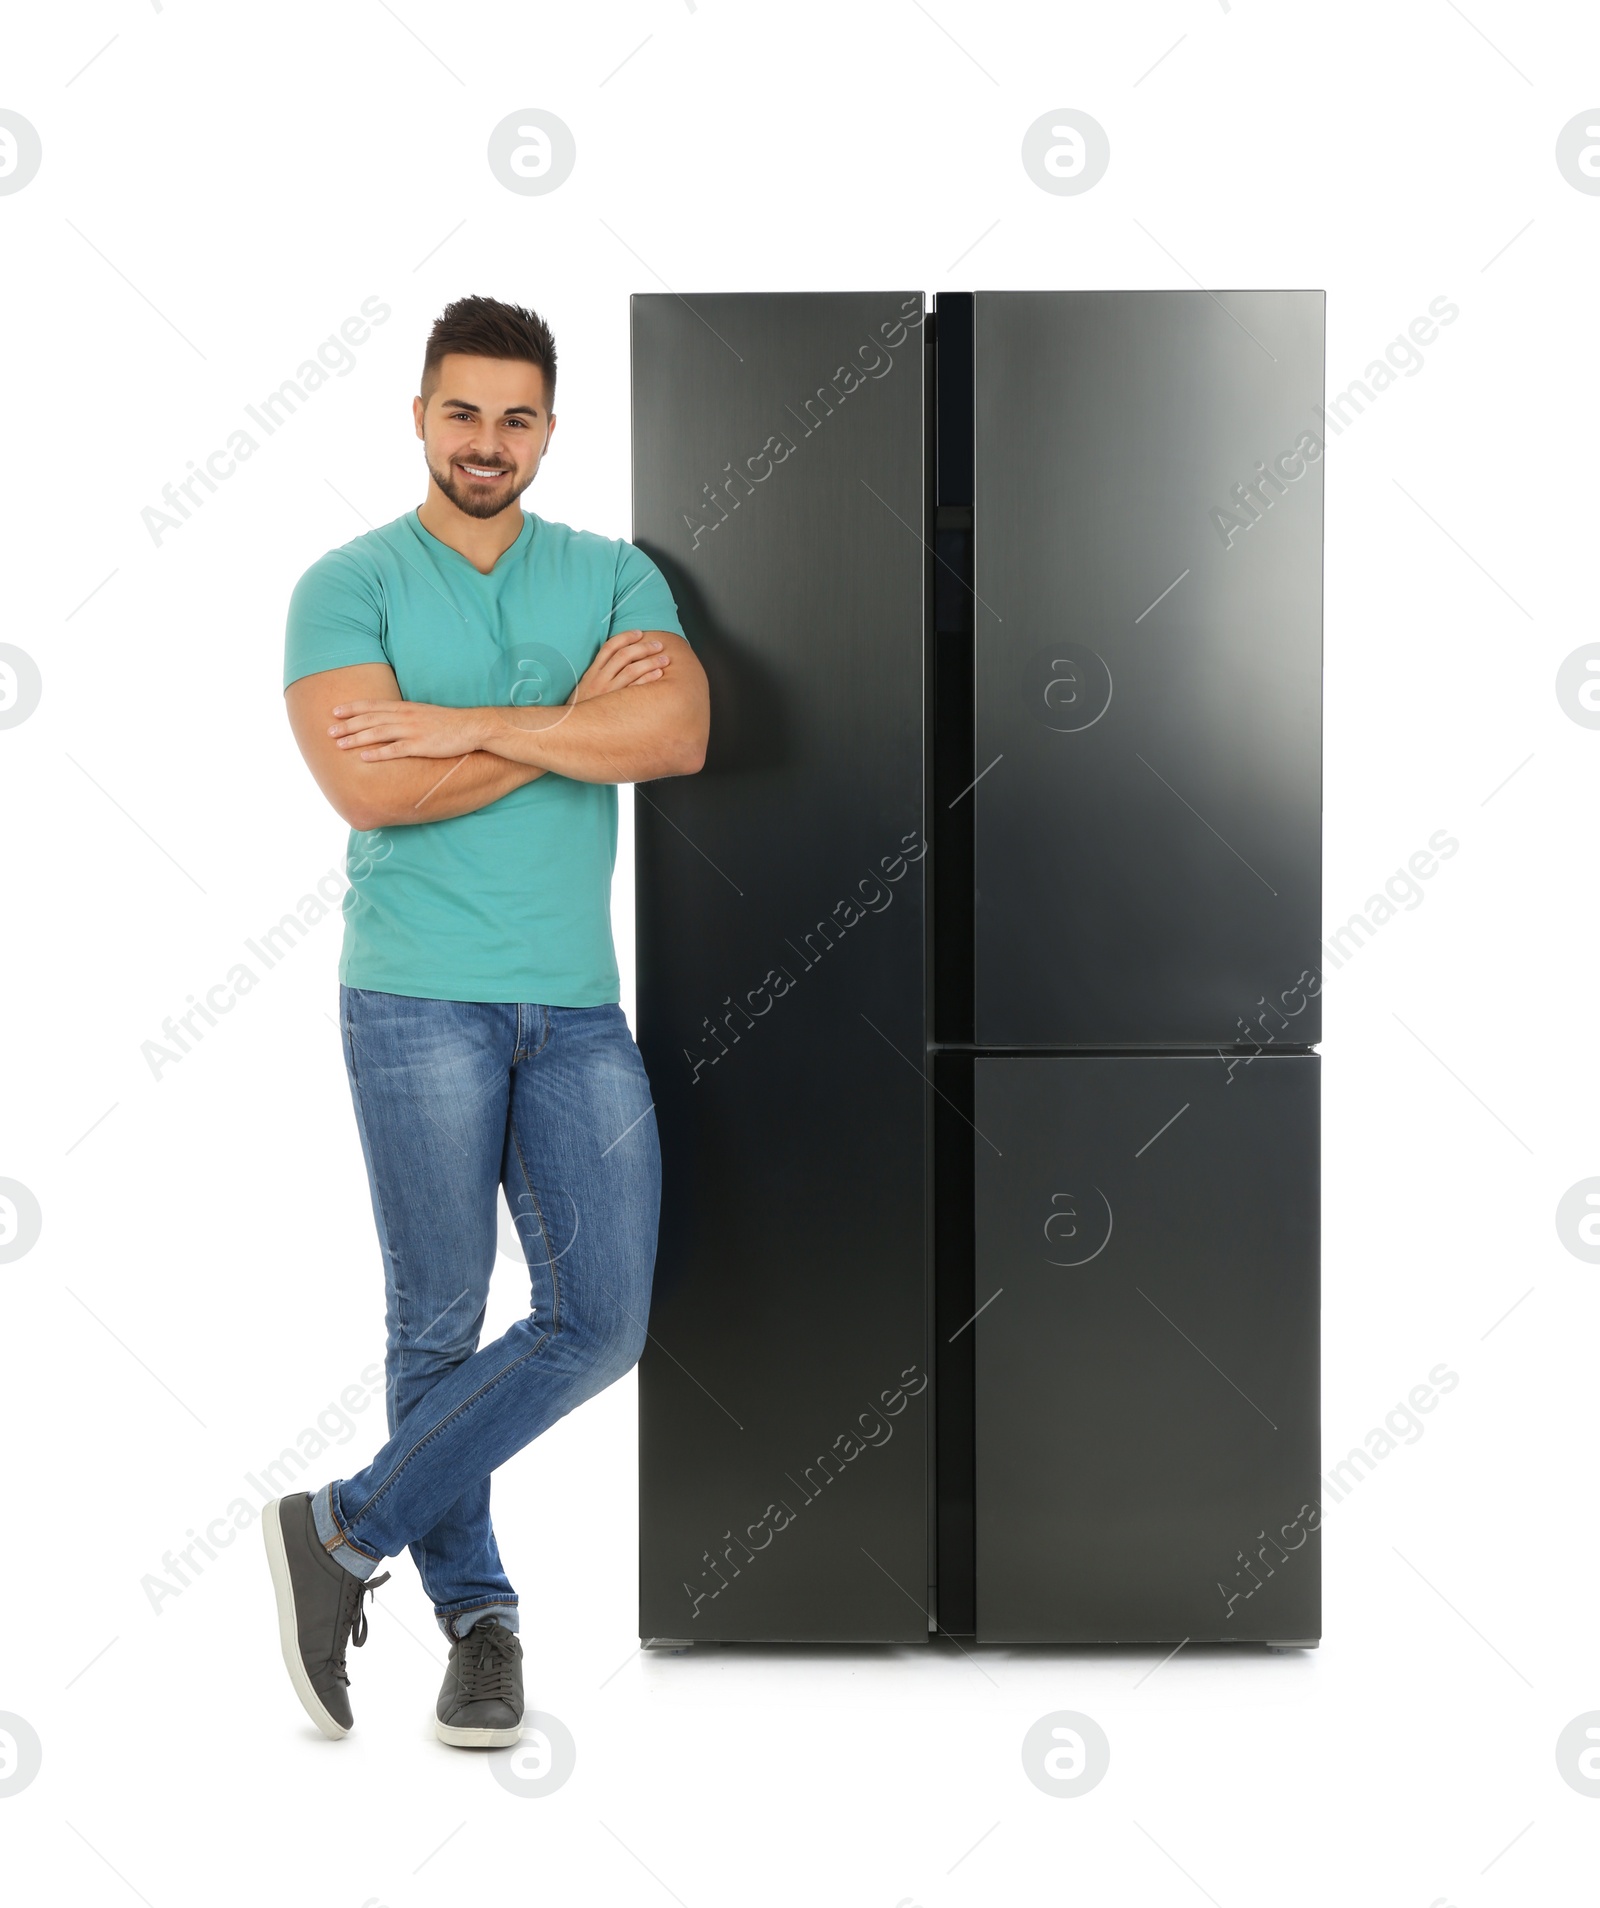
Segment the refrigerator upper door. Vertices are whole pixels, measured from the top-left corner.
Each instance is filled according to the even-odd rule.
[[[662,568],[711,685],[711,744],[702,773],[641,786],[635,808],[639,1043],[652,1086],[664,1179],[649,1342],[640,1366],[641,1635],[675,1639],[926,1639],[928,1537],[925,1217],[923,706],[926,365],[921,291],[636,297],[632,301],[634,540]]]
[[[975,1064],[977,1637],[986,1642],[1177,1644],[1184,1639],[1311,1642],[1320,1636],[1318,1055],[1261,1056],[1047,1055],[980,1057]]]
[[[1321,1024],[1303,977],[1320,969],[1320,760],[1324,294],[1318,291],[978,292],[975,296],[975,1028],[980,1047],[1315,1044]]]

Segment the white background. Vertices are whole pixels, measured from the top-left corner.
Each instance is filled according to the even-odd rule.
[[[1594,639],[1595,267],[1600,204],[1557,170],[1557,132],[1600,98],[1600,22],[1574,7],[1438,0],[1318,6],[1201,0],[1095,9],[901,0],[781,7],[706,0],[560,8],[406,0],[261,7],[84,0],[14,13],[0,38],[0,103],[38,128],[43,167],[0,207],[5,278],[4,641],[27,650],[44,676],[37,713],[0,734],[8,910],[0,1169],[40,1201],[39,1244],[0,1268],[5,1454],[0,1709],[38,1732],[41,1772],[0,1804],[5,1890],[16,1902],[418,1904],[468,1900],[950,1908],[984,1902],[1543,1904],[1585,1900],[1600,1805],[1561,1779],[1556,1736],[1600,1700],[1594,1625],[1596,1268],[1557,1237],[1557,1201],[1600,1167],[1593,990],[1596,733],[1557,702],[1559,664]],[[629,535],[628,294],[762,289],[1324,286],[1330,393],[1344,389],[1439,296],[1461,314],[1331,447],[1327,469],[1325,922],[1344,923],[1440,828],[1461,848],[1325,987],[1325,1457],[1336,1460],[1443,1360],[1461,1382],[1327,1517],[1325,1643],[1317,1653],[1112,1653],[734,1649],[638,1655],[632,1376],[510,1462],[495,1486],[501,1543],[523,1596],[529,1699],[573,1732],[576,1772],[553,1796],[521,1798],[431,1734],[444,1645],[405,1558],[351,1659],[356,1732],[323,1742],[287,1686],[255,1526],[156,1611],[142,1580],[381,1354],[381,1269],[335,1026],[336,914],[157,1080],[140,1049],[343,857],[345,834],[294,751],[279,690],[285,599],[316,555],[420,501],[424,473],[409,414],[427,328],[448,298],[480,291],[536,305],[557,334],[560,430],[527,506],[605,535]],[[159,546],[140,516],[372,295],[393,311],[336,377]],[[489,129],[527,106],[558,114],[577,140],[573,176],[546,197],[509,193],[485,163]],[[1081,197],[1041,192],[1020,164],[1023,130],[1060,106],[1093,114],[1110,136],[1109,172]],[[1058,1708],[1094,1716],[1112,1744],[1106,1779],[1077,1800],[1041,1794],[1019,1757],[1029,1725]],[[625,798],[615,924],[632,1015],[631,849]],[[521,1282],[503,1261],[488,1331],[515,1315]],[[324,1469],[358,1469],[375,1411]]]

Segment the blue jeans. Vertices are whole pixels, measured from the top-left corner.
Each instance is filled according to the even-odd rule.
[[[328,1553],[362,1579],[408,1546],[444,1633],[458,1636],[486,1612],[517,1628],[517,1598],[500,1560],[490,1517],[490,1473],[562,1416],[631,1369],[645,1342],[659,1216],[660,1152],[647,1075],[620,1004],[578,1008],[417,998],[340,986],[344,1052],[385,1269],[388,1440],[364,1470],[313,1493],[313,1520]],[[497,1249],[498,1190],[503,1184],[530,1276],[530,1310],[491,1345],[478,1346]]]

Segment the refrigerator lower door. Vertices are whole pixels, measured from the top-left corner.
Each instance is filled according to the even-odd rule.
[[[975,1209],[976,1625],[979,1641],[1171,1645],[1186,1639],[1310,1642],[1320,1637],[1319,1478],[1318,1056],[1023,1056],[975,1061]]]
[[[662,1204],[648,1342],[639,1368],[640,1636],[674,1640],[927,1640],[929,1567],[927,1330],[923,718],[926,349],[921,292],[636,295],[632,305],[634,541],[662,567],[712,690],[710,749],[701,773],[641,785],[635,810],[639,1046],[650,1077],[662,1159]]]

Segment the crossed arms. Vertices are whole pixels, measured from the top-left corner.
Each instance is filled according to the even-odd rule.
[[[364,663],[302,677],[284,691],[292,732],[318,786],[341,817],[358,830],[444,819],[475,811],[548,771],[582,781],[617,783],[696,773],[703,764],[709,727],[709,694],[705,673],[689,644],[671,631],[622,632],[604,643],[564,706],[456,708],[404,701],[389,664]]]

